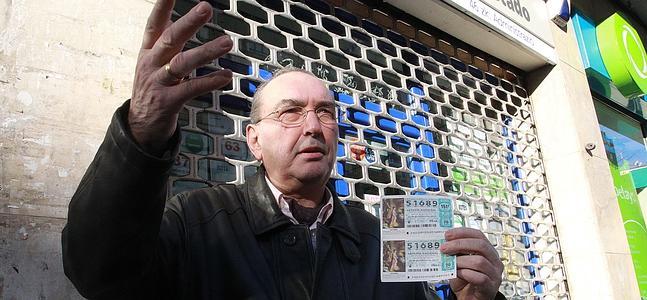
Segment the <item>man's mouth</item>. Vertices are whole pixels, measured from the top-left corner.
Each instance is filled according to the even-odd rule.
[[[311,147],[306,147],[300,150],[299,153],[317,153],[326,154],[326,152],[323,148],[314,146],[309,146]]]

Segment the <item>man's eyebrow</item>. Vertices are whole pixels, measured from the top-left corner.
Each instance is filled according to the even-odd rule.
[[[327,108],[335,108],[335,106],[334,102],[327,101],[325,102],[318,105],[317,104],[317,108],[322,108],[320,107]]]
[[[304,101],[293,99],[283,99],[277,103],[274,107],[274,110],[277,110],[283,107],[292,106],[300,106],[302,107],[306,105],[306,102]]]
[[[288,99],[283,99],[278,102],[274,107],[274,110],[279,110],[280,108],[287,107],[295,106],[304,107],[307,105],[307,101],[303,100],[287,98]],[[326,102],[318,104],[316,108],[324,107],[325,108],[334,108],[335,106],[334,102],[330,101],[326,101]]]

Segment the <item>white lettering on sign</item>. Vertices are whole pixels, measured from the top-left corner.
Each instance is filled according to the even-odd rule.
[[[526,31],[515,23],[511,21],[504,16],[493,11],[487,6],[483,5],[479,5],[480,3],[476,1],[472,0],[470,3],[470,7],[480,14],[485,18],[489,19],[501,28],[507,31],[512,33],[512,35],[518,38],[531,46],[535,47],[536,39],[533,39],[533,36]]]
[[[623,187],[617,187],[615,188],[617,197],[622,200],[625,201],[629,202],[631,205],[635,205],[638,200],[636,194],[628,191]]]
[[[647,60],[646,53],[641,51],[642,69],[636,62],[633,56],[630,52],[630,47],[628,43],[628,35],[631,35],[632,42],[636,45],[640,45],[639,38],[635,35],[633,30],[627,25],[623,25],[623,41],[626,53],[631,63],[635,70],[642,79],[647,79]]]
[[[545,58],[549,63],[554,64],[557,62],[554,50],[555,49],[531,33],[523,27],[519,25],[501,13],[489,6],[478,0],[444,0],[460,10],[477,19],[482,21],[498,32],[518,42],[526,48]],[[521,11],[523,15],[523,9]]]
[[[525,19],[530,22],[530,15],[528,9],[525,7],[521,6],[520,1],[521,0],[501,0],[504,6],[508,8],[512,11],[523,17]]]

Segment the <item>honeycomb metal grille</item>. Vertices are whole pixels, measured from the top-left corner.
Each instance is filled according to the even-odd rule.
[[[213,21],[201,29],[184,48],[193,48],[224,33],[230,34],[234,42],[233,50],[212,64],[196,70],[194,75],[200,76],[219,68],[229,68],[235,73],[232,83],[222,91],[207,93],[189,101],[180,114],[179,123],[182,129],[181,153],[176,159],[169,185],[169,195],[218,183],[241,183],[259,167],[245,142],[245,126],[248,122],[252,98],[257,86],[279,68],[289,66],[310,70],[329,85],[340,112],[337,160],[332,178],[339,198],[345,201],[362,201],[370,212],[377,214],[377,206],[365,199],[365,195],[390,195],[446,193],[456,196],[455,224],[482,230],[498,251],[506,267],[500,291],[510,299],[568,299],[565,275],[528,96],[524,88],[515,83],[502,79],[378,25],[321,1],[210,1],[216,8]],[[182,0],[175,3],[174,19],[185,13],[198,1]]]

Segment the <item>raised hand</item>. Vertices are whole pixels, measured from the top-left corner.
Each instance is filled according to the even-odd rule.
[[[176,129],[178,116],[183,104],[194,97],[215,89],[221,88],[231,81],[232,74],[230,70],[221,70],[197,78],[183,79],[195,69],[207,64],[231,50],[233,43],[229,36],[221,36],[216,39],[198,47],[182,52],[185,43],[206,23],[212,18],[213,10],[208,2],[200,2],[185,15],[175,22],[170,21],[175,0],[158,0],[149,16],[137,62],[132,97],[129,108],[128,123],[135,141],[146,150],[154,153],[165,148],[166,144]]]
[[[450,287],[459,300],[489,300],[494,299],[496,295],[502,280],[502,274],[504,267],[499,257],[497,252],[482,232],[478,230],[469,228],[454,228],[446,232],[445,237],[447,242],[441,246],[441,251],[446,254],[451,255],[457,255],[456,261],[457,267],[457,278],[450,280]]]

